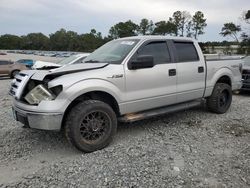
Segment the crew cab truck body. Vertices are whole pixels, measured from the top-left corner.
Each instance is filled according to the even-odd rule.
[[[79,149],[85,152],[90,152],[103,148],[109,144],[116,131],[117,121],[134,121],[153,116],[197,106],[205,99],[209,110],[218,113],[225,113],[230,106],[232,98],[232,90],[238,90],[241,86],[241,60],[211,61],[205,61],[201,50],[197,42],[189,38],[174,38],[159,36],[143,36],[118,39],[110,42],[101,47],[87,57],[82,64],[70,65],[48,71],[23,71],[13,80],[10,94],[14,97],[13,104],[13,112],[16,120],[21,122],[27,127],[46,130],[64,130],[69,141]]]

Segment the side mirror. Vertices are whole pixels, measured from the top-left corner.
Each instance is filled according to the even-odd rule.
[[[128,69],[131,70],[141,69],[146,68],[150,68],[154,66],[154,60],[153,56],[149,55],[140,55],[142,56],[138,56],[136,60],[133,60],[128,63]]]

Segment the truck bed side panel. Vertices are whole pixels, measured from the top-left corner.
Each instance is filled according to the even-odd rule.
[[[240,60],[216,60],[214,61],[207,61],[207,78],[206,89],[204,97],[206,97],[210,96],[213,90],[214,86],[219,79],[223,76],[227,76],[230,78],[232,87],[232,90],[236,90],[240,88],[241,84],[241,73],[239,69],[239,65],[243,62]]]

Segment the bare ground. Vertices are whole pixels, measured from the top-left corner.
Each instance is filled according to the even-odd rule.
[[[208,112],[202,107],[163,116],[130,124],[120,124],[114,141],[110,146],[102,150],[87,154],[79,152],[68,144],[62,133],[25,129],[13,120],[11,109],[11,98],[7,94],[10,80],[0,76],[0,187],[219,187],[250,187],[250,125],[249,121],[250,113],[250,94],[246,93],[234,96],[231,109],[225,114],[219,115]]]

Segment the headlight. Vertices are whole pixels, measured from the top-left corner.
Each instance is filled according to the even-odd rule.
[[[43,100],[54,100],[56,96],[42,85],[41,84],[39,85],[34,88],[24,97],[26,101],[30,104],[38,104]]]

